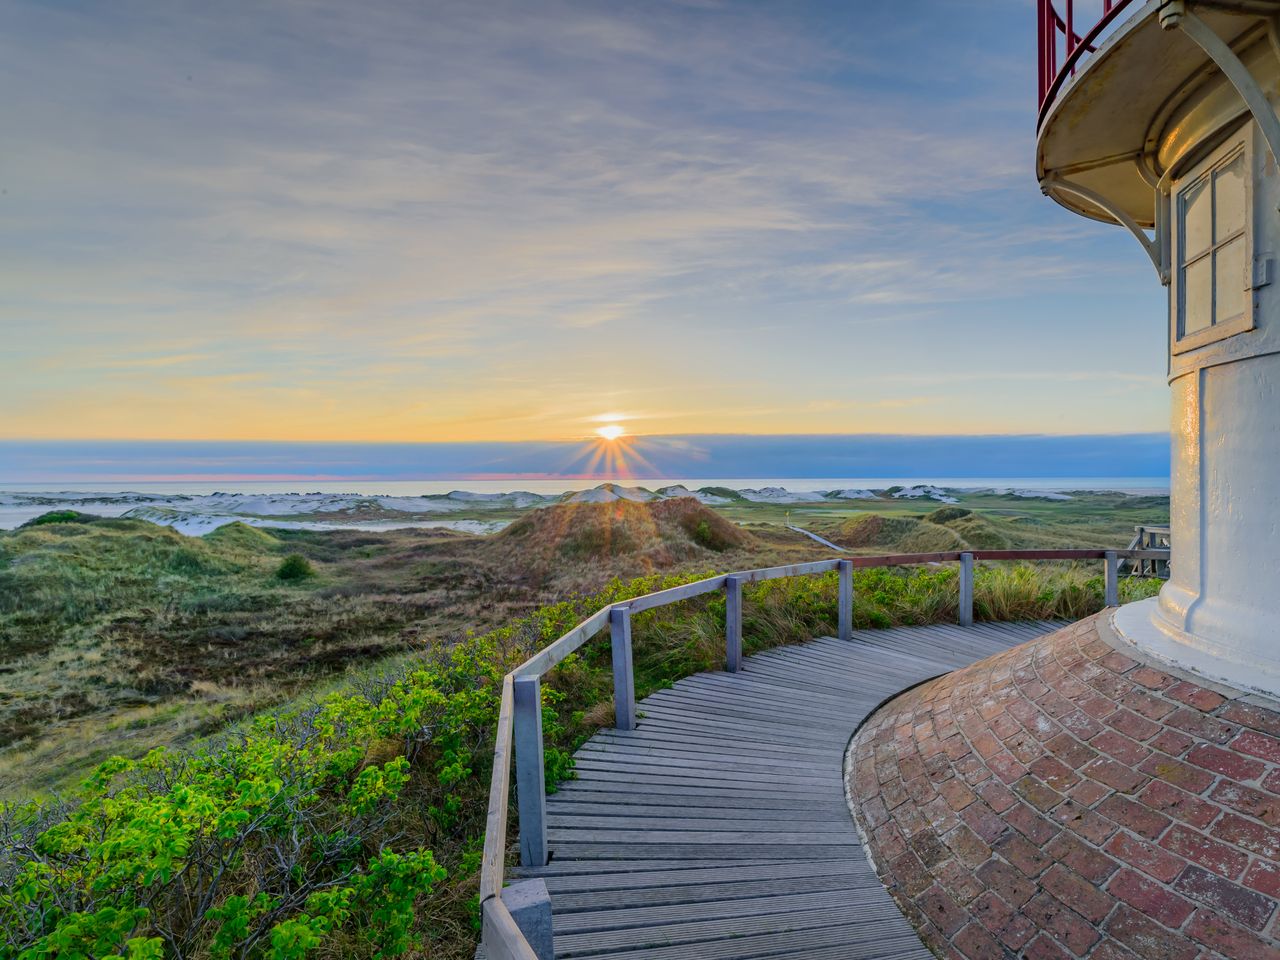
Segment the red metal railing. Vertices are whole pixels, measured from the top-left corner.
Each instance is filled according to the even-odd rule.
[[[1065,82],[1074,74],[1081,61],[1096,49],[1096,43],[1104,31],[1116,21],[1123,10],[1131,4],[1133,0],[1101,0],[1101,18],[1082,34],[1078,31],[1084,24],[1077,23],[1077,3],[1073,0],[1037,0],[1038,22],[1038,74],[1039,122],[1043,120]],[[1096,1],[1091,4],[1079,4],[1096,10]]]

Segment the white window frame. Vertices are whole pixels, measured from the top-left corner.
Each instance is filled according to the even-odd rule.
[[[1170,312],[1172,353],[1176,356],[1254,329],[1257,311],[1255,273],[1256,220],[1253,183],[1254,159],[1253,124],[1247,124],[1238,134],[1231,137],[1177,181],[1172,192],[1171,215],[1173,236],[1172,253],[1172,308]],[[1187,191],[1236,159],[1238,154],[1244,159],[1245,221],[1243,229],[1245,271],[1245,310],[1243,314],[1187,335],[1182,334],[1185,314],[1184,273],[1186,268],[1184,236],[1184,196]],[[1195,260],[1212,257],[1216,251],[1242,234],[1234,233],[1228,238],[1211,240],[1208,250]],[[1215,309],[1217,304],[1216,275],[1211,262],[1210,277],[1214,285],[1212,301]],[[1216,197],[1210,196],[1214,205],[1211,230],[1217,231]]]

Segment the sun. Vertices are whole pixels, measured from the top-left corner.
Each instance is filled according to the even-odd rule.
[[[596,429],[596,434],[605,440],[609,441],[613,441],[617,440],[623,436],[625,432],[624,428],[618,424],[606,424]]]

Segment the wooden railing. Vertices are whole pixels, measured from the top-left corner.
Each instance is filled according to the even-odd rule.
[[[633,731],[637,721],[631,645],[631,617],[636,613],[722,590],[726,596],[726,670],[736,672],[742,667],[742,589],[745,584],[787,577],[838,572],[837,636],[850,641],[853,631],[853,569],[959,562],[959,624],[970,627],[974,618],[974,566],[976,561],[1105,561],[1105,605],[1118,606],[1120,561],[1168,561],[1169,550],[1122,550],[987,550],[846,558],[744,571],[713,577],[619,602],[601,609],[512,671],[503,679],[481,878],[482,942],[487,960],[540,960],[525,934],[503,901],[510,779],[513,753],[517,788],[520,858],[523,866],[540,867],[549,861],[540,687],[542,676],[608,627],[611,634],[616,728]]]

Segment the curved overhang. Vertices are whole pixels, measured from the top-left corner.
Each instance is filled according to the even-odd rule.
[[[1037,133],[1037,174],[1049,195],[1069,210],[1102,222],[1122,223],[1115,210],[1142,227],[1153,228],[1156,216],[1155,188],[1166,173],[1211,141],[1215,132],[1234,126],[1249,112],[1243,100],[1204,50],[1179,29],[1163,30],[1159,14],[1165,0],[1150,0],[1103,42],[1058,94]],[[1256,14],[1231,12],[1193,4],[1196,15],[1239,54],[1269,97],[1280,95],[1280,62],[1268,33],[1268,19]],[[1051,189],[1053,180],[1064,180],[1084,189],[1078,192]],[[1089,194],[1106,199],[1110,211],[1085,198]]]

